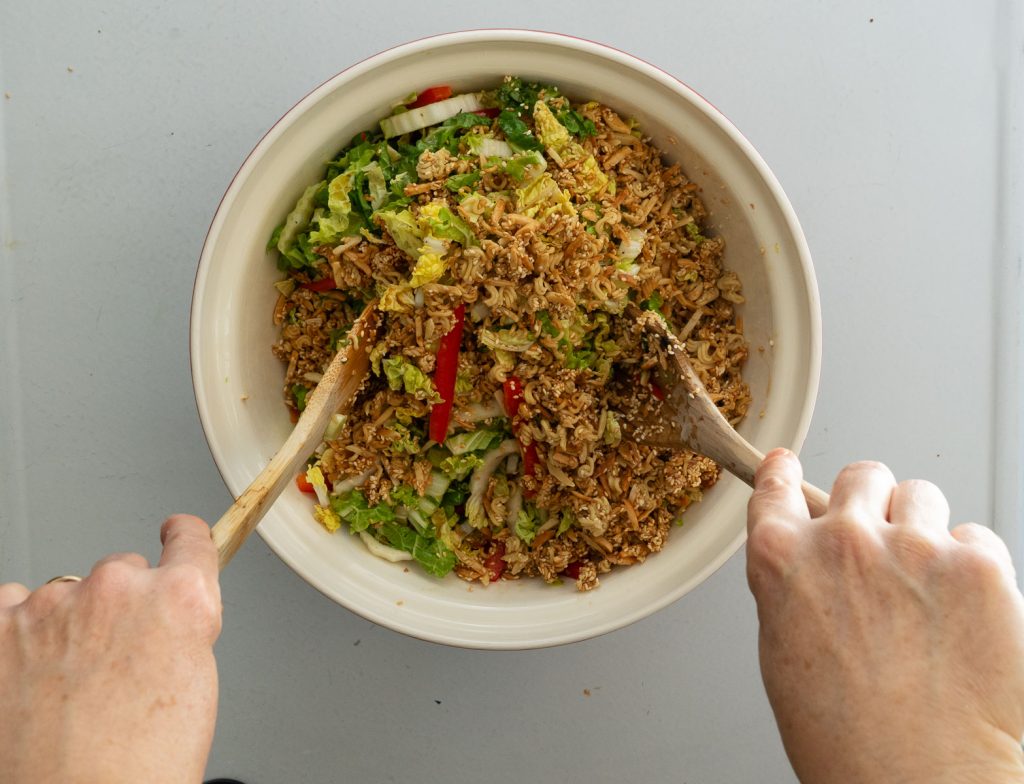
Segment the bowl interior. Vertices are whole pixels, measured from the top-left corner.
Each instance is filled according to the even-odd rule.
[[[457,92],[493,85],[507,73],[556,84],[573,99],[595,99],[639,120],[643,131],[701,187],[714,232],[726,239],[726,265],[739,273],[748,302],[740,310],[752,352],[744,370],[755,400],[739,430],[760,449],[783,445],[798,449],[806,432],[817,387],[819,336],[817,297],[805,242],[782,191],[750,145],[704,100],[664,73],[619,52],[571,38],[518,31],[484,31],[428,39],[391,50],[347,70],[311,93],[280,121],[257,146],[232,183],[212,223],[197,275],[191,331],[194,385],[203,426],[215,460],[231,492],[240,493],[283,442],[291,426],[280,396],[284,371],[269,349],[278,336],[270,318],[280,275],[264,244],[305,187],[322,175],[323,164],[357,133],[374,125],[395,99],[430,84],[450,83]],[[639,567],[613,571],[596,591],[579,595],[571,586],[551,587],[535,580],[472,587],[453,576],[439,580],[372,557],[354,536],[326,533],[311,518],[309,500],[291,486],[269,512],[258,530],[270,546],[310,583],[335,600],[375,622],[418,637],[451,644],[489,648],[540,647],[589,637],[623,626],[679,598],[723,563],[744,542],[747,489],[727,475],[685,517],[664,551]]]

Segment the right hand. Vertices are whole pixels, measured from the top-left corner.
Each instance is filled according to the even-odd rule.
[[[759,609],[761,670],[786,750],[798,776],[804,783],[916,784],[926,782],[1024,782],[1024,604],[1006,546],[989,528],[968,524],[948,530],[949,508],[937,487],[921,481],[897,483],[887,468],[877,463],[856,463],[844,469],[835,481],[827,514],[812,520],[800,491],[801,467],[793,453],[777,449],[759,466],[749,507],[748,578]]]

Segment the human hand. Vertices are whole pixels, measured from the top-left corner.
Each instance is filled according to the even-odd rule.
[[[919,480],[897,484],[885,465],[863,462],[847,466],[834,482],[828,513],[812,521],[800,492],[801,466],[792,452],[775,449],[759,467],[748,512],[748,580],[759,610],[761,671],[786,750],[800,780],[806,784],[832,783],[1024,782],[1021,739],[1024,734],[1024,604],[1006,546],[990,529],[968,523],[948,531],[949,506],[936,486]]]
[[[201,782],[213,735],[217,700],[217,674],[212,648],[221,628],[221,608],[216,551],[204,521],[180,514],[167,519],[160,532],[164,550],[158,568],[151,568],[140,554],[115,554],[100,561],[83,581],[49,583],[32,592],[19,584],[0,585],[0,769],[7,784],[70,782],[77,784]]]

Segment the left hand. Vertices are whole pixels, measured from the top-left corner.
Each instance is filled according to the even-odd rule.
[[[32,592],[19,584],[0,585],[0,766],[5,784],[35,784],[58,781],[85,784],[201,782],[212,739],[217,705],[217,673],[212,648],[222,626],[216,550],[204,521],[181,514],[168,519],[160,532],[164,548],[158,568],[150,568],[142,555],[116,554],[99,561],[84,581],[48,583]]]

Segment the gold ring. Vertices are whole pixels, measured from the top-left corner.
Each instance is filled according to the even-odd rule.
[[[81,582],[83,578],[79,576],[73,575],[61,575],[52,578],[46,581],[46,585],[47,584],[59,582]]]

